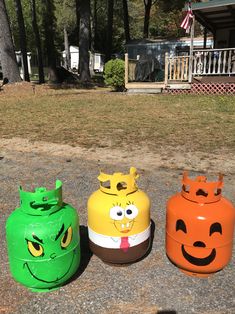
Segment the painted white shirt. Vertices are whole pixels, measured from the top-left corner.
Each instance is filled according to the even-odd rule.
[[[100,234],[99,234],[94,231],[88,226],[88,230],[89,238],[93,243],[101,247],[108,248],[116,249],[120,249],[121,239],[121,237],[113,237]],[[148,228],[142,232],[128,237],[128,241],[131,248],[132,247],[138,245],[146,240],[150,237],[151,227],[151,223]]]

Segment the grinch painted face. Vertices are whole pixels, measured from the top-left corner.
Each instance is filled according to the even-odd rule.
[[[45,235],[39,236],[40,232],[29,234],[25,239],[25,248],[23,248],[25,255],[28,255],[23,265],[23,270],[27,273],[32,276],[32,280],[34,279],[42,283],[50,285],[58,285],[68,278],[74,271],[74,266],[76,263],[78,251],[77,249],[78,237],[74,233],[73,229],[77,232],[76,227],[69,226],[64,223],[58,228],[56,228],[59,224],[57,223],[55,227],[50,226],[50,230],[48,230],[48,236]]]
[[[76,271],[80,262],[79,235],[79,222],[76,210],[69,205],[61,203],[59,207],[60,197],[51,198],[50,196],[40,195],[40,200],[27,202],[29,206],[24,207],[24,211],[20,208],[14,211],[8,219],[7,224],[7,236],[9,259],[12,274],[15,279],[24,285],[38,291],[45,291],[57,288],[67,281]],[[46,190],[42,188],[36,191],[45,194]],[[30,215],[31,210],[38,215]]]

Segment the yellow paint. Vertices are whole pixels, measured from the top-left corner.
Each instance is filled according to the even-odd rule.
[[[125,175],[121,173],[115,173],[112,175],[108,175],[101,173],[98,178],[100,182],[100,189],[93,193],[88,200],[88,226],[97,233],[109,236],[118,237],[122,237],[134,235],[140,233],[148,228],[150,224],[150,202],[148,196],[142,191],[138,189],[135,180],[139,177],[136,173],[136,169],[132,167],[129,174]],[[104,186],[103,182],[109,181],[109,187]]]

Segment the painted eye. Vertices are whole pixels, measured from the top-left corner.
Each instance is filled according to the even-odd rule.
[[[35,257],[43,256],[44,255],[43,251],[44,251],[42,246],[39,243],[27,240],[27,243],[28,249],[31,255]]]
[[[127,206],[125,210],[125,216],[130,219],[134,219],[138,214],[138,210],[136,206],[132,204],[131,204]]]
[[[122,220],[124,216],[124,210],[119,206],[115,206],[111,208],[110,211],[110,217],[114,220]]]
[[[181,220],[177,220],[176,225],[176,231],[180,230],[184,232],[185,233],[187,233],[186,225],[185,225],[184,221],[180,219]]]
[[[217,232],[221,234],[222,234],[222,227],[220,223],[216,222],[217,223],[213,223],[210,228],[210,237],[213,233]]]
[[[72,227],[70,226],[66,231],[63,236],[61,240],[61,245],[62,249],[66,248],[71,243],[72,237]]]

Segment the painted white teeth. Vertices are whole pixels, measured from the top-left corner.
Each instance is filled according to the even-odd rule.
[[[121,227],[124,228],[124,224],[122,224]]]
[[[129,225],[129,221],[126,225],[127,229],[128,228],[130,224]]]

